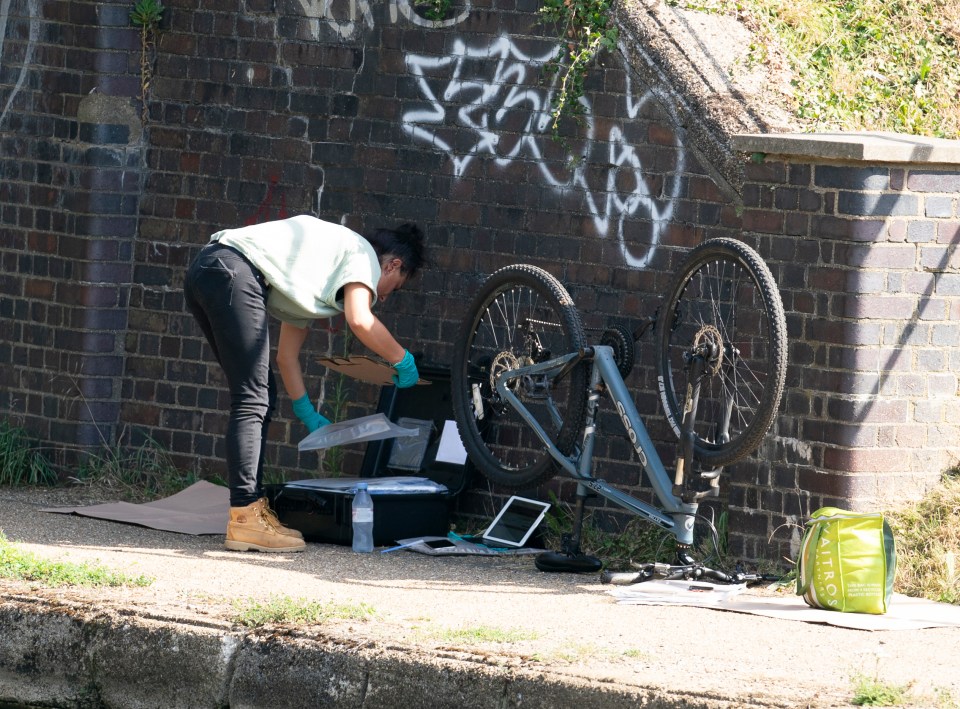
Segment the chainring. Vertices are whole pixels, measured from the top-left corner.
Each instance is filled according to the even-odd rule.
[[[631,332],[625,327],[618,324],[614,324],[604,331],[600,338],[600,344],[611,347],[617,368],[622,378],[626,379],[632,371],[635,360],[635,354],[634,339]]]

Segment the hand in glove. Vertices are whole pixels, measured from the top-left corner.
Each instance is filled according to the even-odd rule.
[[[392,365],[397,372],[392,378],[395,385],[399,388],[407,388],[415,385],[420,377],[413,356],[409,351],[405,351],[404,357],[398,362]]]
[[[308,395],[304,394],[301,398],[293,401],[293,410],[298,419],[302,422],[311,433],[323,426],[327,425],[331,422],[320,414],[316,410],[311,403]]]

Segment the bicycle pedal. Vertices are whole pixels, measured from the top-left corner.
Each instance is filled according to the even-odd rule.
[[[684,503],[696,503],[706,499],[718,498],[720,495],[719,481],[717,478],[709,479],[709,486],[700,490],[696,490],[686,489],[679,486],[674,486],[674,494],[679,497]]]

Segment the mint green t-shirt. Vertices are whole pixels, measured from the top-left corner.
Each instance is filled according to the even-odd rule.
[[[264,276],[269,286],[267,312],[292,325],[305,328],[314,319],[331,317],[343,311],[342,288],[349,283],[361,283],[371,291],[372,304],[376,302],[376,289],[381,273],[378,256],[367,240],[348,228],[306,215],[218,232],[211,236],[211,240],[231,247],[242,253]]]

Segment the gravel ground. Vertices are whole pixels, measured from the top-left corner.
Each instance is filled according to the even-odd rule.
[[[18,582],[0,581],[0,594],[7,598],[24,595],[70,601],[186,623],[214,624],[228,630],[236,620],[237,604],[279,596],[373,607],[376,619],[366,621],[332,620],[316,631],[331,637],[346,636],[431,657],[452,653],[481,662],[546,669],[552,673],[760,706],[843,706],[852,700],[856,676],[864,675],[907,686],[927,705],[955,706],[960,697],[960,629],[869,632],[701,608],[617,605],[595,575],[547,574],[537,571],[531,557],[431,557],[409,552],[361,555],[336,545],[309,544],[305,554],[267,554],[226,552],[221,536],[193,537],[76,516],[41,513],[40,508],[106,502],[90,491],[0,489],[0,527],[8,539],[44,558],[100,563],[116,570],[154,578],[146,588],[42,590]],[[502,630],[507,640],[498,642],[457,633],[481,628]],[[774,593],[768,588],[749,593]]]

